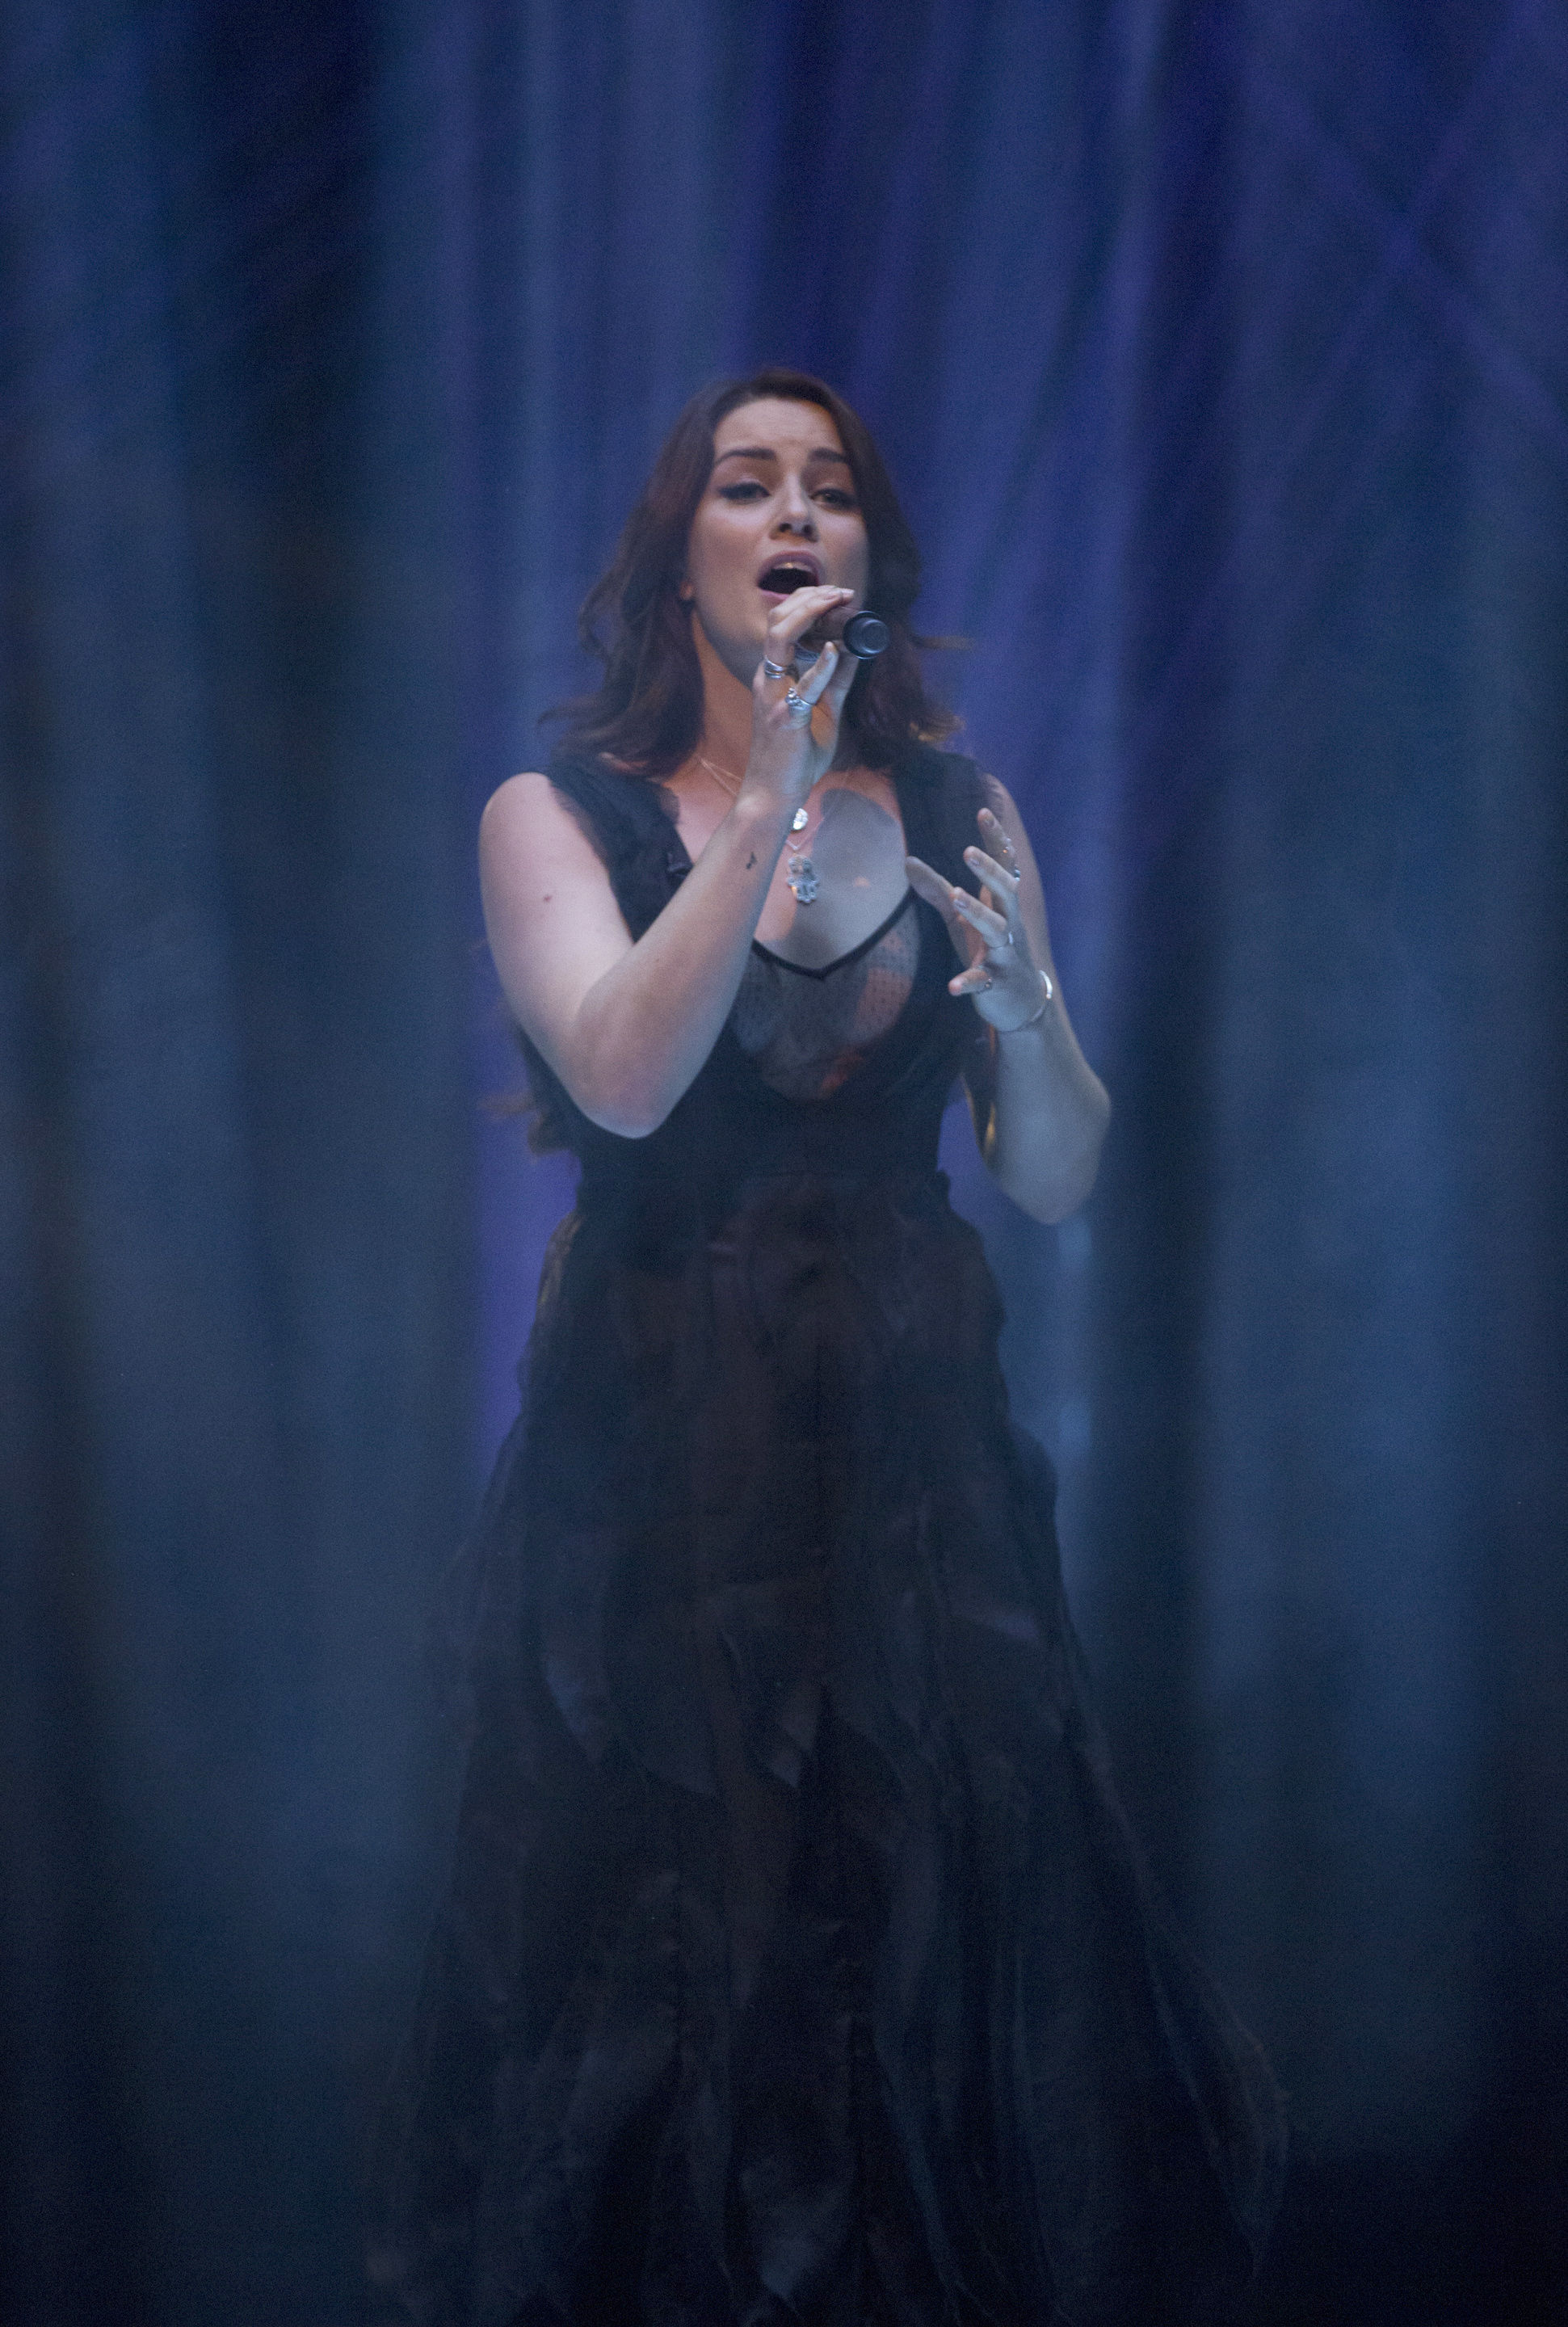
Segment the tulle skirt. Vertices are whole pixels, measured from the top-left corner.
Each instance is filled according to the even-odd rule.
[[[995,1350],[1000,1307],[978,1244],[934,1174],[897,1181],[761,1180],[696,1237],[585,1208],[558,1238],[530,1354],[523,1415],[502,1456],[471,1555],[473,1732],[454,1870],[378,2149],[371,2267],[385,2317],[439,2327],[716,2327],[1167,2322],[1220,2320],[1267,2232],[1283,2173],[1283,2119],[1265,2062],[1170,1928],[1116,1801],[1060,1584],[1047,1458],[1010,1424]]]

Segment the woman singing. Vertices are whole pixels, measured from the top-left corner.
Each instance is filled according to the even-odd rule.
[[[1046,1457],[1011,1424],[996,1353],[1001,1305],[975,1232],[951,1211],[936,1158],[943,1107],[961,1076],[986,1164],[1035,1219],[1060,1220],[1088,1193],[1110,1108],[1067,1017],[1030,844],[1006,792],[936,743],[951,725],[925,696],[910,627],[919,556],[868,430],[818,381],[777,369],[698,396],[679,418],[583,619],[606,668],[546,772],[516,776],[489,803],[480,846],[490,949],[527,1054],[541,1135],[580,1159],[580,1196],[546,1262],[523,1406],[486,1501],[476,1551],[475,1724],[453,1883],[383,2137],[373,2268],[390,2317],[434,2327],[1116,2326],[1219,2318],[1267,2230],[1283,2153],[1278,2104],[1261,2057],[1186,1955],[1151,1893],[1111,1787],[1059,1583]],[[863,666],[837,640],[862,606],[890,626],[887,652]]]

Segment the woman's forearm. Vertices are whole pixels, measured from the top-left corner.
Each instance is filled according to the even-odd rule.
[[[587,990],[551,1061],[578,1106],[601,1126],[630,1137],[645,1136],[662,1123],[706,1061],[733,1003],[790,818],[788,805],[741,799],[716,827],[694,867],[642,938]]]
[[[1092,1187],[1111,1110],[1107,1093],[1082,1056],[1058,993],[1053,995],[1037,1023],[992,1037],[993,1071],[990,1114],[982,1136],[985,1160],[998,1183],[1024,1210],[1044,1222],[1059,1222],[1084,1202]]]

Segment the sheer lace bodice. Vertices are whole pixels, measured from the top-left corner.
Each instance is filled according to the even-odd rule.
[[[754,942],[730,1021],[737,1042],[769,1087],[792,1101],[828,1098],[864,1065],[871,1049],[891,1031],[914,989],[921,930],[913,892],[907,891],[898,905],[863,943],[820,968],[803,967]]]

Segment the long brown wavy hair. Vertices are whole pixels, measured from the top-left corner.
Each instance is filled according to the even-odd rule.
[[[923,643],[908,621],[920,582],[919,553],[871,432],[851,407],[821,380],[791,369],[769,366],[746,378],[713,383],[692,397],[675,422],[623,529],[613,559],[582,604],[578,628],[582,643],[605,668],[596,691],[555,707],[546,717],[565,721],[562,748],[599,754],[654,780],[669,774],[695,750],[702,731],[703,689],[689,609],[678,597],[690,528],[712,470],[714,430],[730,411],[764,397],[816,405],[832,416],[850,463],[869,542],[866,604],[887,621],[892,637],[887,650],[861,671],[847,701],[841,728],[843,744],[868,766],[885,767],[913,743],[937,741],[952,732],[957,719],[927,694],[916,650]]]

